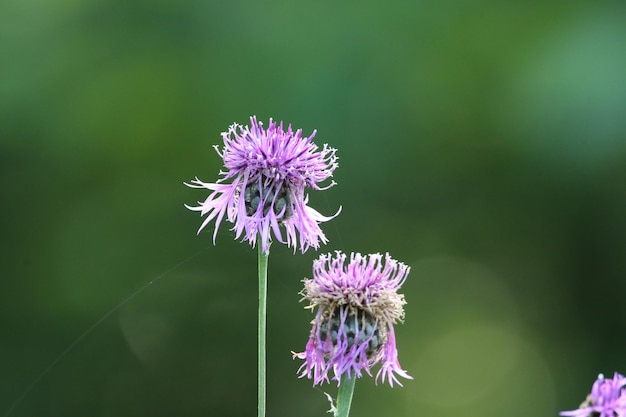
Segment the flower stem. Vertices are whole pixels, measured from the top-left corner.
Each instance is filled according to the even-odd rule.
[[[344,373],[341,378],[341,383],[339,386],[337,401],[337,409],[335,417],[348,417],[349,415],[352,400],[355,384],[356,378],[350,378]]]
[[[266,399],[266,321],[267,277],[267,269],[269,252],[264,254],[262,250],[262,245],[259,240],[257,243],[258,249],[258,263],[259,285],[258,335],[258,417],[265,417]]]

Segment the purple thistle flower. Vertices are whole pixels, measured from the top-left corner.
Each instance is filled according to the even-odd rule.
[[[301,128],[294,133],[290,124],[284,131],[282,121],[278,125],[270,118],[267,131],[254,115],[250,120],[250,127],[234,124],[222,135],[225,147],[220,151],[217,146],[213,146],[223,161],[227,172],[219,171],[224,176],[215,183],[204,183],[197,178],[186,185],[193,188],[203,188],[213,191],[206,200],[197,206],[185,206],[189,209],[207,216],[200,227],[198,233],[215,218],[214,245],[219,226],[225,216],[230,223],[237,239],[247,240],[253,247],[259,237],[263,253],[268,253],[273,234],[278,241],[296,249],[298,245],[303,253],[311,246],[317,249],[321,242],[326,243],[327,239],[318,224],[332,219],[340,212],[341,207],[334,216],[326,217],[307,205],[309,196],[304,194],[306,186],[316,190],[325,190],[335,185],[334,180],[324,188],[318,184],[329,179],[337,165],[336,150],[325,144],[321,150],[312,141],[316,130],[308,137],[303,137]],[[286,239],[282,234],[280,225],[284,227]]]
[[[559,412],[561,416],[592,417],[622,417],[626,416],[626,378],[619,373],[615,372],[613,379],[606,379],[601,373],[593,384],[591,392],[577,410]]]
[[[329,381],[330,370],[339,385],[342,375],[360,378],[364,372],[371,376],[371,368],[379,362],[383,363],[376,376],[376,382],[382,377],[383,384],[387,378],[390,385],[396,383],[402,386],[396,375],[412,379],[401,367],[398,361],[394,329],[393,324],[404,319],[404,296],[396,292],[404,282],[410,270],[408,266],[393,259],[386,253],[384,261],[381,254],[362,255],[358,253],[350,255],[350,262],[346,265],[346,255],[337,250],[335,258],[330,254],[321,256],[313,263],[313,279],[304,279],[303,299],[309,300],[308,308],[317,310],[305,352],[295,353],[293,357],[306,360],[299,370],[301,377],[313,378],[314,386]]]

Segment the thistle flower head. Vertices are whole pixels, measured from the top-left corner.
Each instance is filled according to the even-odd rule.
[[[593,384],[591,392],[577,410],[564,411],[559,414],[563,416],[588,417],[622,417],[626,416],[626,378],[620,374],[616,372],[612,379],[606,379],[601,373]]]
[[[271,119],[267,130],[254,116],[250,118],[250,127],[234,123],[223,135],[224,147],[213,146],[223,160],[226,171],[220,171],[222,177],[215,183],[205,183],[196,178],[186,185],[193,188],[204,188],[212,191],[208,198],[196,206],[185,206],[190,210],[199,211],[202,216],[207,216],[200,227],[198,233],[215,219],[214,244],[220,224],[224,218],[233,224],[236,239],[247,240],[253,247],[259,239],[263,253],[268,253],[272,237],[296,250],[298,245],[303,253],[311,246],[317,249],[321,242],[326,243],[327,239],[318,225],[335,217],[339,211],[334,216],[326,217],[307,205],[308,199],[304,189],[324,190],[336,184],[332,180],[325,188],[319,185],[330,178],[337,165],[336,150],[325,144],[321,149],[312,142],[316,132],[304,138],[301,130],[293,131],[290,124],[285,131],[282,121],[278,124]]]
[[[359,253],[351,254],[346,266],[347,255],[337,251],[334,257],[330,254],[321,256],[313,264],[313,278],[304,280],[303,299],[309,300],[309,309],[317,309],[309,339],[304,352],[294,354],[294,358],[305,359],[299,370],[301,377],[313,378],[314,386],[329,381],[329,371],[333,374],[332,379],[339,383],[343,373],[351,378],[361,377],[364,372],[371,376],[371,368],[378,363],[383,362],[376,376],[376,382],[380,378],[393,386],[394,382],[402,386],[396,375],[412,379],[401,367],[398,361],[394,329],[393,325],[404,318],[404,296],[396,292],[404,282],[410,270],[408,266],[393,259],[388,255],[374,254],[363,256]]]

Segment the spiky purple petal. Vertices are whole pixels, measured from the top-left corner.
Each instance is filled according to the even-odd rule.
[[[309,303],[308,308],[317,309],[310,336],[304,352],[294,353],[294,357],[305,360],[299,369],[300,377],[312,378],[315,386],[333,379],[339,383],[342,375],[359,378],[365,374],[372,375],[372,367],[381,362],[381,367],[376,376],[376,380],[388,381],[392,387],[395,383],[402,386],[397,377],[412,379],[401,367],[398,360],[394,328],[394,323],[404,318],[404,296],[396,292],[407,278],[410,268],[387,255],[374,254],[370,255],[352,254],[347,264],[347,256],[339,251],[334,255],[323,255],[313,264],[313,278],[304,280],[305,287],[301,294]]]
[[[615,371],[613,379],[606,379],[601,373],[593,384],[591,392],[578,409],[569,411],[560,412],[560,416],[565,416],[586,417],[590,416],[599,417],[626,417],[626,378]]]
[[[250,118],[250,127],[234,123],[223,135],[224,148],[213,147],[223,160],[226,171],[219,173],[223,176],[215,183],[206,183],[196,178],[186,185],[193,188],[203,188],[213,191],[204,201],[199,201],[197,206],[186,206],[189,210],[198,211],[206,217],[198,231],[202,231],[211,221],[215,220],[213,239],[214,244],[219,226],[224,219],[233,224],[231,229],[235,234],[235,238],[247,241],[253,246],[259,241],[266,254],[273,239],[304,252],[310,247],[317,248],[328,240],[318,225],[335,217],[341,211],[341,207],[334,216],[324,216],[309,206],[305,189],[323,190],[334,186],[334,181],[323,187],[319,184],[329,179],[337,165],[336,150],[325,144],[321,150],[313,141],[315,131],[308,137],[303,137],[301,130],[293,131],[290,124],[285,131],[282,121],[278,125],[271,118],[267,130],[254,116]],[[254,192],[255,203],[245,200]]]

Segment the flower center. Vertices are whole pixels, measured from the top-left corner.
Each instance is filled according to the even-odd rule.
[[[248,183],[245,188],[244,197],[244,201],[247,215],[252,216],[256,213],[259,206],[263,203],[263,216],[267,216],[271,209],[273,214],[277,216],[279,221],[285,221],[289,219],[292,214],[290,197],[288,188],[283,185],[275,196],[273,188],[263,188],[259,186],[258,182]]]
[[[346,354],[356,344],[358,349],[361,344],[368,343],[365,351],[367,358],[371,359],[375,358],[380,351],[384,342],[384,336],[383,332],[378,326],[375,319],[369,313],[358,309],[356,313],[350,312],[342,326],[341,319],[341,312],[345,307],[341,307],[334,311],[332,315],[323,319],[319,329],[320,339],[325,340],[330,335],[333,346],[337,345],[339,341],[347,341],[345,352]]]

